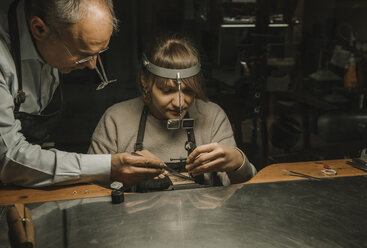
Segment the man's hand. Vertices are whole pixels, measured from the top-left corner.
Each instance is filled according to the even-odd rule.
[[[159,176],[164,172],[163,168],[165,164],[157,157],[153,154],[146,150],[142,150],[132,154],[126,153],[112,154],[111,161],[111,181],[118,181],[122,182],[125,186],[131,186],[136,184],[142,181],[153,178]]]
[[[218,143],[205,144],[207,145],[198,146],[189,156],[186,161],[186,168],[188,172],[195,176],[201,174],[209,172],[224,172],[233,171],[239,168],[242,164],[244,159],[240,151],[235,148],[226,146]]]

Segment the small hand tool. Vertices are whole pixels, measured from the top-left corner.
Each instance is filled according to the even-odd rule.
[[[167,171],[173,176],[178,177],[182,179],[194,181],[194,178],[180,174],[179,172],[171,168],[166,165],[162,166],[164,167],[154,166],[150,166],[152,165],[146,167],[150,168],[159,169],[163,169]],[[133,152],[130,154],[138,156],[142,156],[141,154],[134,152]],[[183,160],[183,158],[181,158],[177,160]],[[174,158],[173,160],[175,160]]]
[[[180,174],[181,173],[177,172],[174,170],[168,167],[164,167],[164,169],[168,171],[172,176],[178,177],[183,179],[188,180],[194,181],[194,178]]]
[[[352,161],[347,161],[346,163],[352,166],[365,172],[367,172],[367,148],[364,148],[361,152],[360,157],[358,158],[352,158]]]
[[[367,172],[367,166],[366,166],[361,163],[356,161],[358,160],[354,159],[352,161],[348,161],[346,162],[347,164],[352,166],[357,169],[361,170],[365,172]]]
[[[287,172],[289,176],[293,176],[306,178],[308,179],[320,181],[322,179],[308,175],[298,172],[287,170],[282,170],[286,172]]]

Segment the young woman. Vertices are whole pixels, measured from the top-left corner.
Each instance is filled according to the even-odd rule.
[[[94,132],[89,153],[109,153],[132,152],[138,154],[147,150],[166,163],[167,176],[160,175],[160,178],[140,185],[133,190],[144,191],[166,188],[172,184],[174,188],[191,178],[197,183],[208,185],[228,185],[247,181],[256,173],[256,169],[248,160],[242,151],[237,148],[229,120],[223,110],[216,104],[208,101],[203,90],[203,76],[200,70],[199,54],[193,44],[186,38],[171,35],[167,37],[157,39],[146,52],[143,56],[143,65],[140,75],[139,86],[143,96],[116,104],[109,108],[104,114]],[[181,172],[178,176],[176,172]]]

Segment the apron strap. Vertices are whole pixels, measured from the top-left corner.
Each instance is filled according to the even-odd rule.
[[[148,109],[147,105],[144,105],[141,115],[137,137],[136,142],[134,146],[134,152],[143,150],[143,143],[145,132],[146,122],[148,113]]]
[[[148,106],[144,105],[141,115],[137,137],[136,142],[134,146],[134,152],[143,150],[143,143],[145,132],[146,123],[148,112]],[[194,131],[193,128],[188,128],[190,129],[186,129],[188,139],[185,144],[185,148],[188,152],[188,156],[196,147],[196,144]],[[188,111],[185,116],[185,118],[189,118],[190,117]]]
[[[146,104],[143,108],[140,120],[138,132],[136,142],[134,146],[134,152],[143,150],[143,143],[145,131],[146,123],[148,112],[148,107]],[[194,130],[193,128],[188,128],[190,129],[186,129],[188,139],[185,144],[185,149],[187,150],[188,154],[188,155],[196,148],[196,144]],[[199,175],[197,176],[193,176],[195,182],[200,184],[204,184],[204,177],[203,175]],[[185,116],[185,118],[189,118],[190,117],[188,111]]]
[[[18,80],[18,90],[15,97],[14,101],[15,107],[14,112],[19,112],[20,105],[25,102],[26,96],[23,90],[22,73],[21,63],[20,44],[19,32],[18,25],[17,14],[16,12],[19,0],[14,0],[11,4],[8,11],[8,20],[9,30],[11,42],[11,52],[16,68],[16,72]],[[58,110],[48,114],[43,114],[46,116],[54,116],[60,113],[62,110],[64,98],[63,93],[63,77],[61,73],[59,73],[60,106]]]
[[[25,94],[23,90],[22,79],[21,61],[20,50],[20,42],[19,37],[18,24],[16,10],[19,0],[14,0],[11,4],[8,11],[8,20],[9,30],[11,42],[11,51],[14,61],[16,67],[16,71],[18,80],[18,90],[16,94],[16,98],[14,99],[15,103],[15,111],[19,111],[20,106],[25,100]]]

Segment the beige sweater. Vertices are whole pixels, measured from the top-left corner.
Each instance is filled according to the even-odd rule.
[[[141,114],[144,104],[141,98],[135,98],[130,100],[115,104],[106,111],[99,122],[94,132],[89,150],[89,153],[112,153],[133,152],[138,131]],[[236,145],[230,123],[224,111],[217,105],[211,102],[206,102],[196,99],[189,109],[190,118],[195,119],[194,132],[197,146],[215,142],[232,147],[236,147]],[[168,130],[166,127],[166,121],[157,119],[148,113],[143,144],[144,148],[157,156],[164,162],[169,162],[171,158],[187,157],[187,152],[184,147],[187,137],[186,130],[182,129],[174,130]],[[223,185],[227,185],[246,181],[256,174],[256,169],[248,160],[244,154],[244,164],[237,170],[233,172],[216,172]],[[211,172],[204,175],[205,184],[211,184]]]

